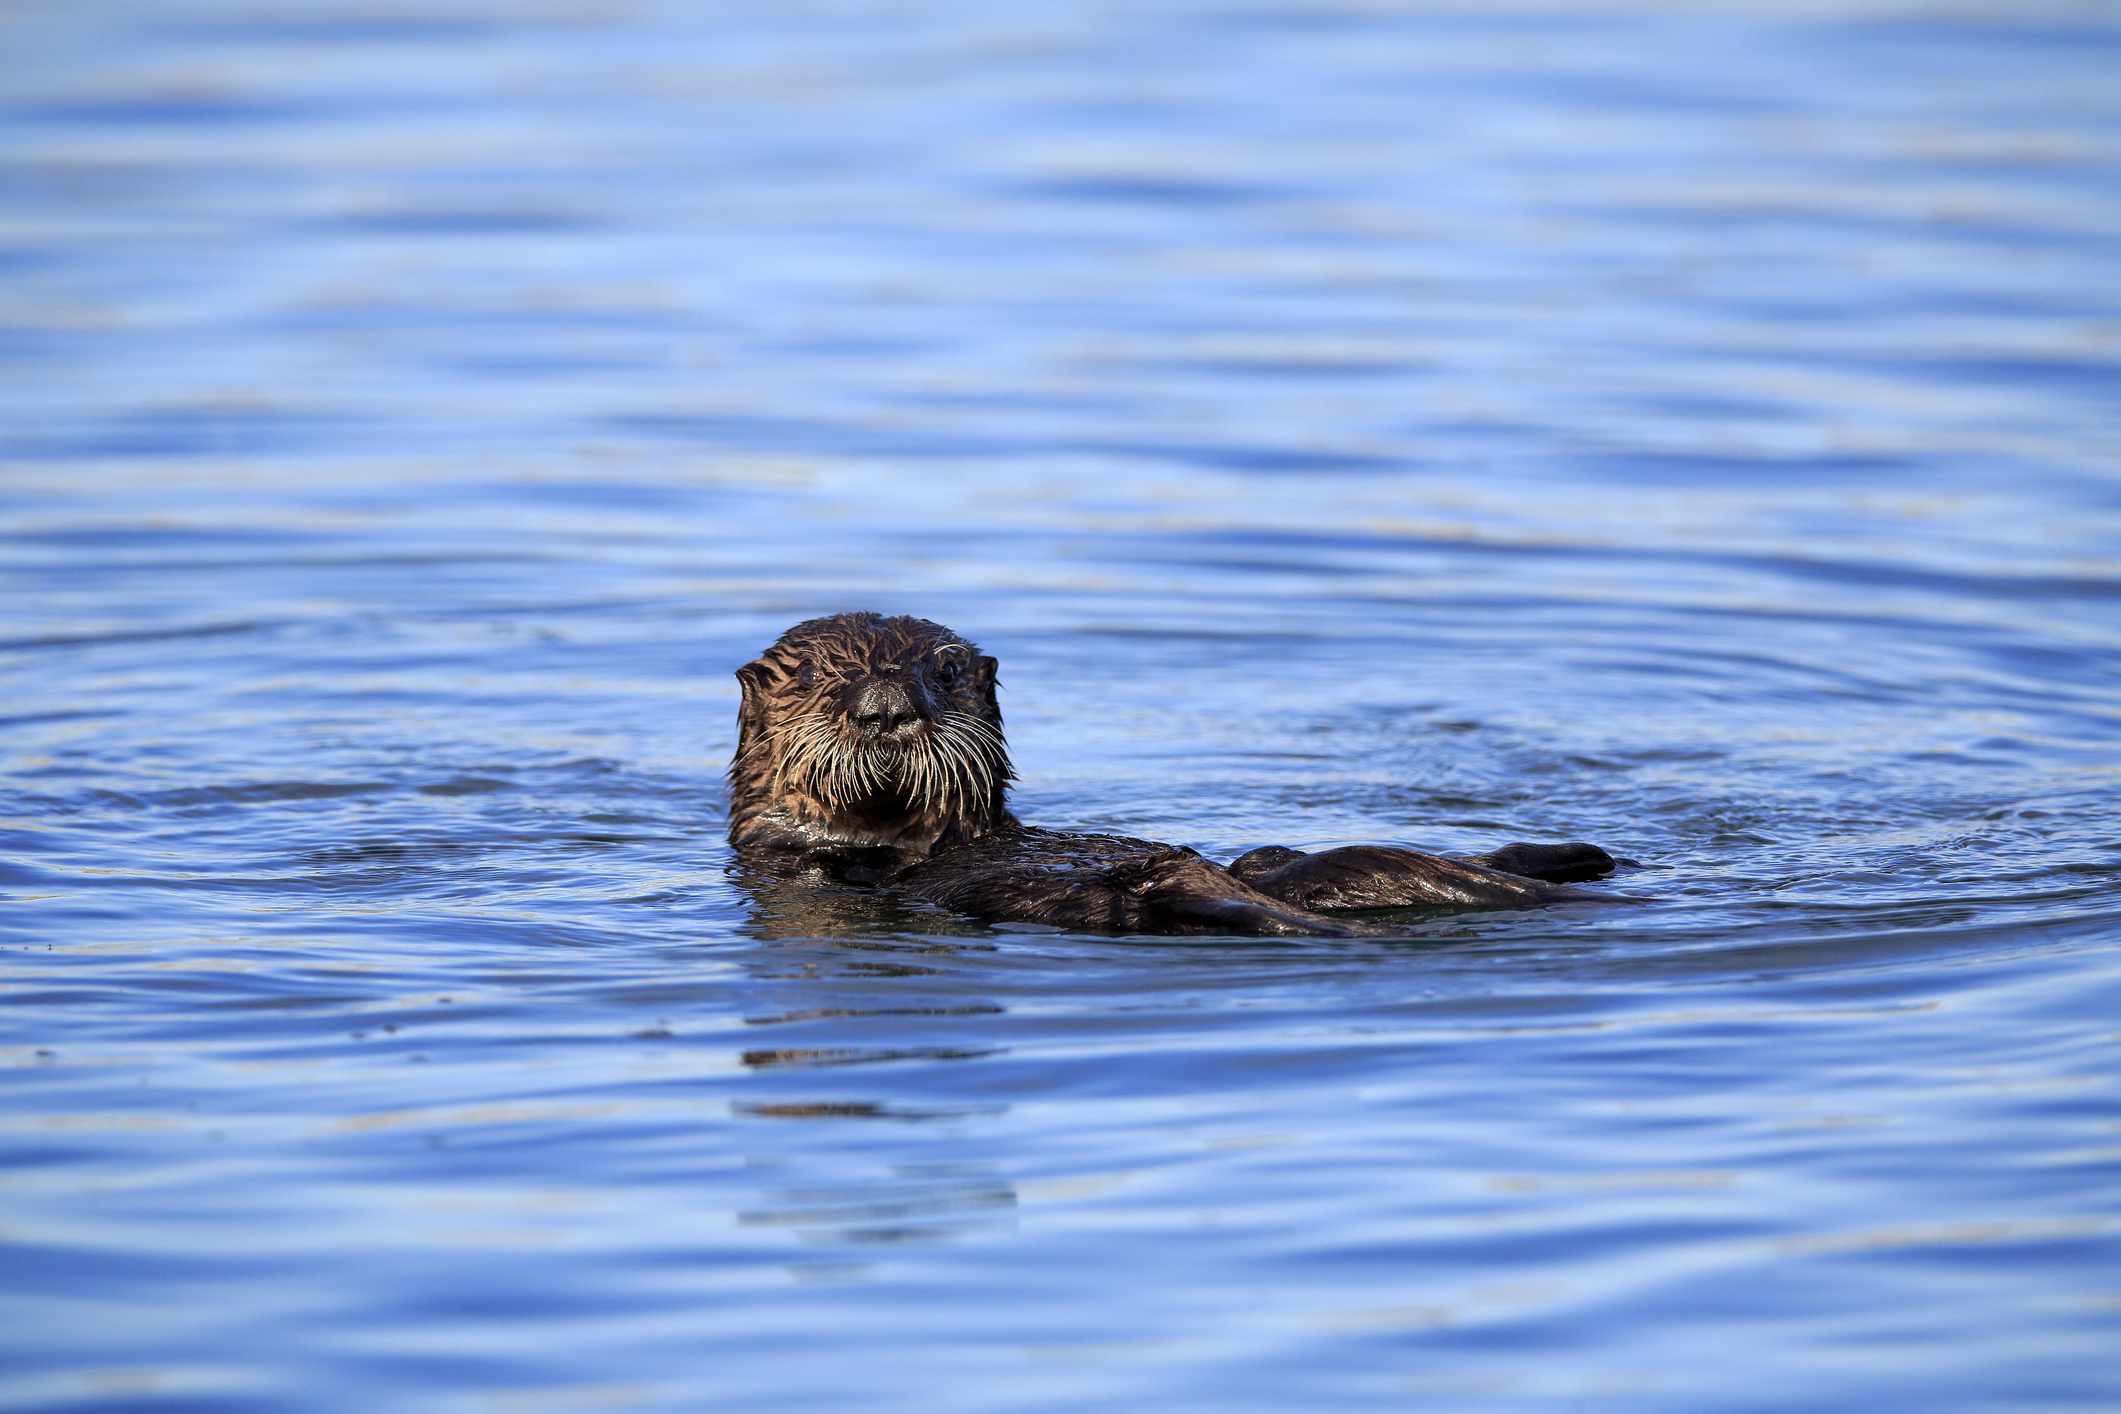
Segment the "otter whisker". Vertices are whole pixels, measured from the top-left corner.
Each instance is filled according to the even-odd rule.
[[[965,809],[972,809],[975,800],[991,794],[991,785],[1003,783],[1012,778],[1005,750],[991,725],[967,713],[953,712],[946,715],[939,724],[938,743],[951,762],[952,784]]]
[[[926,750],[908,752],[902,759],[901,785],[911,805],[918,809],[925,809],[932,789],[933,775]]]
[[[939,736],[939,746],[949,765],[949,791],[956,808],[959,812],[969,812],[973,807],[977,793],[976,786],[983,774],[968,743],[954,732]]]
[[[923,810],[948,809],[947,780],[937,753],[938,742],[932,736],[924,742],[918,757],[918,790],[916,802]]]
[[[783,789],[791,782],[812,786],[817,772],[817,751],[832,725],[820,716],[810,714],[789,723],[785,731],[775,735],[780,748],[774,776],[775,791]]]
[[[955,744],[948,735],[939,732],[934,739],[938,804],[945,814],[955,814],[960,807],[962,794],[960,777],[961,767],[958,763]]]
[[[956,779],[965,805],[969,809],[977,793],[976,786],[987,773],[984,768],[974,743],[964,736],[953,734],[950,740],[950,750],[957,763]]]

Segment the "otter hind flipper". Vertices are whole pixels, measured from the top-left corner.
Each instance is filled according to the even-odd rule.
[[[1508,873],[1553,883],[1584,882],[1604,878],[1613,872],[1617,862],[1607,851],[1587,843],[1536,844],[1517,842],[1471,858],[1472,862]]]
[[[1277,846],[1254,850],[1234,861],[1230,871],[1259,892],[1302,909],[1366,909],[1423,906],[1472,907],[1527,906],[1573,895],[1573,890],[1478,863],[1445,858],[1397,846],[1349,846],[1307,854]]]

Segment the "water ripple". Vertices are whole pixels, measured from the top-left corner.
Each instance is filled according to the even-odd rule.
[[[0,1242],[0,1355],[15,1403],[275,1408],[324,1402],[1015,1409],[1139,1405],[2112,1407],[2116,1202],[2121,523],[2117,22],[2084,4],[1371,5],[1171,0],[1125,8],[510,5],[282,7],[185,0],[12,13],[0,126],[0,363]],[[1625,904],[1389,917],[1395,935],[1346,940],[1120,939],[977,925],[916,903],[743,870],[722,840],[738,666],[801,616],[870,606],[941,618],[998,655],[1024,816],[1179,840],[1220,858],[1266,840],[1479,850],[1507,838],[1593,838],[1626,855]]]

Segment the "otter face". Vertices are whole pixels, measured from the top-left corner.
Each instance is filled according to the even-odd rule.
[[[732,840],[741,846],[759,831],[761,817],[775,813],[823,842],[890,846],[924,852],[952,828],[967,839],[992,827],[1002,815],[1005,786],[1013,778],[996,699],[996,661],[947,629],[926,620],[861,613],[810,620],[793,626],[757,660],[737,670],[742,689],[738,749],[731,766]]]

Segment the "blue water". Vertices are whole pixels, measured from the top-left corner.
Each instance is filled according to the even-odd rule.
[[[0,17],[0,1188],[0,1403],[28,1408],[1717,1408],[2113,1408],[2121,1387],[2121,15],[2098,3],[826,5],[25,2]],[[1025,819],[1176,839],[1223,858],[1249,845],[1590,839],[1637,860],[1632,904],[1406,919],[1397,940],[1153,940],[986,928],[897,901],[738,879],[722,837],[737,667],[797,618],[852,607],[936,617],[998,655]]]

